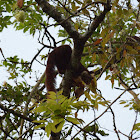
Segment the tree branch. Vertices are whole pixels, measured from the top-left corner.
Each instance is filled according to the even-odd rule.
[[[14,114],[14,115],[19,117],[25,120],[32,122],[34,120],[32,120],[24,115],[21,114],[17,112],[12,109],[10,109],[4,106],[0,103],[0,108],[8,113],[10,113]]]
[[[65,18],[62,13],[58,11],[55,7],[51,5],[45,0],[36,0],[36,1],[45,13],[47,14],[60,24],[67,32],[74,40],[78,39],[80,36],[80,35],[74,27],[72,23],[69,19],[65,20]]]
[[[6,112],[8,113],[12,113],[14,115],[19,117],[24,120],[26,120],[30,122],[34,122],[32,121],[34,120],[24,115],[22,115],[22,114],[17,112],[12,109],[10,109],[4,106],[0,103],[0,108]],[[18,140],[19,139],[25,134],[35,125],[39,125],[39,123],[35,123],[33,124],[22,134],[16,139]],[[8,136],[12,139],[9,134]],[[6,131],[1,130],[4,132]],[[41,128],[44,129],[44,128],[45,127]],[[1,127],[0,129],[2,129]],[[7,134],[8,134],[8,133],[7,132]]]
[[[72,77],[73,73],[77,71],[78,70],[81,58],[85,44],[88,39],[93,33],[95,30],[103,20],[106,14],[111,8],[110,4],[110,0],[108,0],[103,12],[99,15],[101,16],[96,17],[94,22],[91,25],[89,29],[84,35],[80,37],[76,40],[74,40],[74,48],[72,52],[71,61],[70,68],[66,71],[64,79],[64,84],[63,88],[64,86],[63,94],[68,97],[69,97],[72,81]]]
[[[40,53],[44,48],[48,48],[47,47],[45,44],[40,50],[38,50],[37,54],[34,56],[30,63],[30,68],[31,68],[34,61]]]
[[[122,79],[121,76],[120,72],[118,75],[120,84],[126,89],[128,89],[128,90],[128,91],[134,98],[135,102],[139,105],[140,105],[140,100],[135,92],[131,90],[129,90],[131,88],[128,87]]]
[[[112,114],[113,120],[113,122],[114,130],[118,138],[118,140],[120,140],[120,137],[117,130],[116,124],[114,111],[113,110],[106,100],[102,95],[100,90],[98,90],[100,94],[100,95],[106,103],[110,110]]]
[[[29,131],[30,131],[30,130],[34,125],[33,123],[23,134],[19,136],[16,140],[18,140]]]
[[[13,140],[15,139],[13,138],[9,135],[9,132],[5,131],[1,126],[0,128],[4,133],[6,136],[6,138],[9,137]]]
[[[44,78],[45,76],[45,71],[43,74],[36,84],[33,88],[32,91],[31,90],[29,97],[28,95],[28,99],[25,106],[23,113],[23,115],[26,115],[28,108],[28,106],[30,102],[32,97],[35,93],[40,84]],[[20,135],[22,135],[23,126],[24,122],[24,119],[22,119],[21,122]]]
[[[105,16],[107,13],[108,12],[111,10],[110,0],[107,0],[107,3],[105,7],[103,12],[98,16],[96,16],[95,20],[92,22],[90,26],[85,33],[84,35],[83,33],[82,40],[83,40],[87,41],[88,39],[93,33],[102,21],[104,20]]]
[[[87,124],[83,129],[85,129],[91,124],[97,120],[106,113],[108,109],[110,109],[111,106],[120,98],[121,98],[121,97],[128,89],[128,88],[124,90],[125,91],[121,93],[109,106],[96,118],[92,121]],[[70,139],[72,140],[82,131],[80,130]],[[128,87],[130,88],[133,84]]]

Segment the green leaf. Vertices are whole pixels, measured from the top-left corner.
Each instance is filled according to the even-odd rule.
[[[98,133],[103,136],[108,136],[110,134],[105,133],[103,130],[99,130]]]
[[[90,93],[85,91],[84,93],[86,97],[87,99],[88,97],[88,100],[92,101],[91,96],[88,94]]]
[[[125,104],[126,102],[127,101],[122,101],[124,100],[120,101],[120,104]]]
[[[63,121],[64,119],[65,118],[55,117],[56,118],[52,119],[54,124],[56,125]]]
[[[28,26],[26,27],[25,27],[23,31],[24,33],[28,31],[29,30],[29,26]]]
[[[41,112],[46,111],[46,106],[40,106],[33,111],[37,112]]]
[[[140,123],[136,123],[138,124],[135,124],[133,129],[139,131],[140,131]]]
[[[129,104],[128,104],[123,107],[129,107]]]
[[[37,123],[43,123],[48,121],[45,120],[35,120],[32,122]]]
[[[107,80],[112,76],[108,75],[107,75],[105,79],[106,80]]]
[[[34,127],[34,129],[36,129],[41,128],[45,126],[45,124],[41,124]]]
[[[66,116],[66,120],[69,122],[72,122],[74,124],[79,124],[79,122],[77,118],[67,117]]]
[[[51,132],[51,126],[49,124],[45,127],[45,131],[47,134],[47,136],[48,138]]]
[[[57,127],[57,128],[56,132],[60,132],[62,129],[65,122],[64,119]]]
[[[52,99],[55,100],[56,98],[56,93],[52,91],[49,91],[47,97],[48,95],[48,99]]]
[[[73,139],[75,140],[81,140],[77,137],[75,138]]]
[[[13,16],[5,16],[3,20],[7,21],[11,19],[10,18]]]
[[[6,11],[10,13],[11,12],[11,8],[9,4],[6,4]]]

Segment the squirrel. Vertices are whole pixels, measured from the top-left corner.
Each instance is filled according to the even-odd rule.
[[[56,88],[55,87],[56,83],[55,79],[56,77],[55,66],[57,67],[58,73],[62,74],[66,73],[65,72],[68,68],[69,64],[71,60],[72,49],[71,48],[69,45],[62,45],[56,48],[49,54],[46,69],[46,76],[45,85],[47,89],[47,91],[52,91],[56,92]],[[80,63],[79,66],[78,70],[75,71],[73,76],[72,78],[75,84],[79,87],[81,88],[76,91],[79,92],[79,91],[82,93],[75,93],[76,98],[82,95],[83,94],[84,88],[84,86],[82,82],[83,80],[86,84],[90,84],[92,78],[89,71]]]

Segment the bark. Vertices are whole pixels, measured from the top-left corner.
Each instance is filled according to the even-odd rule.
[[[74,48],[72,52],[71,61],[70,66],[69,64],[69,68],[65,73],[65,75],[63,85],[63,95],[67,96],[69,99],[70,95],[70,91],[72,83],[72,76],[75,70],[78,69],[80,63],[79,63],[81,59],[82,54],[84,47],[84,46],[86,42],[96,29],[99,25],[104,19],[107,12],[111,10],[111,8],[110,1],[112,0],[107,0],[107,2],[104,7],[105,7],[103,12],[98,16],[95,19],[91,24],[87,30],[84,35],[81,35],[74,27],[70,19],[63,16],[63,13],[59,12],[55,7],[48,3],[48,1],[44,0],[36,0],[36,1],[45,13],[51,17],[56,21],[66,30],[70,37],[72,37],[74,42]],[[55,136],[52,135],[51,138],[51,140],[56,140]],[[59,139],[59,134],[57,135],[56,133],[57,137],[57,140]]]

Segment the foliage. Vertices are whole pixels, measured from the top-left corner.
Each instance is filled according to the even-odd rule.
[[[77,101],[77,99],[71,98],[67,99],[61,92],[56,93],[54,92],[49,92],[48,98],[47,101],[44,101],[44,100],[33,110],[38,114],[43,113],[43,117],[42,120],[36,120],[32,122],[40,123],[42,123],[35,127],[35,129],[42,128],[40,127],[45,127],[45,130],[47,133],[48,138],[51,132],[57,133],[61,131],[64,126],[64,124],[73,123],[71,124],[76,125],[80,124],[83,125],[83,123],[84,123],[82,119],[78,119],[77,116],[77,109],[80,110],[82,110],[84,113],[85,109],[87,112],[90,108],[95,107],[95,102],[93,99],[89,99],[94,103],[92,104],[91,104],[86,101]],[[98,125],[96,124],[89,126],[85,129],[83,135],[86,135],[87,132],[93,132],[95,136],[96,132],[97,133],[103,136],[104,136],[108,135],[102,130],[99,130]]]
[[[114,132],[119,140],[121,134],[128,137],[130,139],[138,138],[137,134],[140,130],[140,124],[137,119],[140,111],[140,104],[139,95],[135,89],[140,89],[140,31],[140,3],[136,0],[135,1],[135,7],[131,0],[115,0],[111,1],[111,10],[107,9],[109,5],[109,0],[66,0],[68,1],[62,0],[44,0],[40,1],[36,0],[24,0],[24,3],[20,0],[21,4],[17,6],[17,0],[0,0],[0,32],[4,32],[2,31],[12,25],[17,30],[21,30],[25,33],[38,37],[38,41],[43,47],[39,48],[38,52],[34,57],[30,63],[16,55],[12,57],[5,58],[2,48],[0,48],[0,52],[3,57],[0,66],[5,68],[9,74],[8,79],[9,81],[4,81],[3,85],[0,86],[0,109],[0,121],[0,139],[16,139],[21,136],[24,139],[32,138],[35,130],[43,130],[45,134],[49,137],[52,132],[57,133],[61,133],[61,139],[82,139],[100,139],[108,136],[106,129],[103,129],[98,122],[99,117],[100,119],[109,109],[113,117],[113,121]],[[30,84],[31,76],[34,72],[32,65],[35,61],[37,57],[40,58],[39,65],[43,65],[45,70],[45,64],[42,63],[43,59],[45,61],[47,56],[45,51],[43,52],[44,48],[53,48],[61,44],[70,44],[74,49],[75,53],[80,52],[75,58],[80,59],[82,64],[86,67],[90,69],[91,73],[94,73],[94,78],[91,85],[85,87],[84,94],[80,98],[76,99],[74,95],[74,87],[71,88],[71,94],[70,99],[64,96],[60,90],[58,93],[51,92],[46,101],[46,91],[44,88],[44,76],[42,80],[40,80],[38,75],[35,75],[37,82],[35,86]],[[131,134],[130,135],[124,134],[118,130],[115,121],[115,115],[111,107],[126,91],[132,95],[132,99],[128,100],[120,100],[120,107],[123,103],[125,108],[127,107],[137,113]],[[114,101],[110,101],[102,96],[100,89],[98,89],[98,81],[103,74],[106,75],[105,79],[110,81],[113,89],[118,89],[121,93]],[[91,122],[88,123],[79,116],[80,112],[86,113],[92,110],[93,118]],[[99,111],[101,106],[106,109],[100,116],[96,117],[96,112]],[[51,30],[55,30],[58,39],[55,38]],[[50,10],[46,10],[45,7],[50,8]],[[83,36],[83,41],[79,38]],[[22,128],[26,130],[24,134]],[[102,16],[105,11],[105,17]],[[98,27],[93,28],[96,24]],[[84,39],[87,40],[82,44]],[[118,85],[115,84],[116,81]]]

